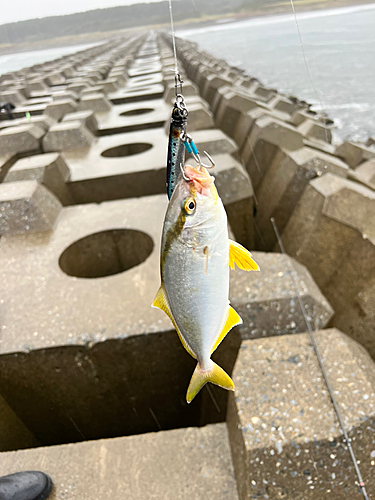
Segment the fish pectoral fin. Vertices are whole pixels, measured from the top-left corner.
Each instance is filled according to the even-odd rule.
[[[235,387],[233,382],[229,375],[218,365],[212,361],[212,368],[209,370],[202,370],[200,365],[198,363],[192,376],[187,392],[186,399],[187,403],[190,403],[204,386],[205,384],[209,382],[228,390],[234,391]]]
[[[233,270],[236,264],[240,269],[247,271],[259,271],[260,269],[256,262],[254,261],[250,252],[241,245],[233,240],[229,240],[230,245],[229,252],[229,265]]]
[[[241,318],[235,310],[230,306],[229,305],[227,318],[224,324],[224,326],[222,330],[216,340],[211,351],[211,354],[215,351],[222,341],[232,328],[243,323],[242,319]]]
[[[161,284],[154,300],[151,307],[160,309],[169,317],[178,335],[183,346],[186,350],[192,357],[196,359],[196,356],[185,340],[178,328],[176,323],[171,312],[168,298],[163,284]]]

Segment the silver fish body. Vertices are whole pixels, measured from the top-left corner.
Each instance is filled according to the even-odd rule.
[[[191,379],[186,398],[189,404],[208,381],[228,390],[234,390],[234,384],[228,374],[210,359],[212,354],[229,331],[243,321],[229,303],[229,267],[234,268],[234,264],[245,270],[259,270],[248,251],[239,244],[229,240],[228,235],[226,212],[214,185],[213,180],[205,168],[197,169],[186,167],[175,188],[167,209],[164,223],[161,250],[161,285],[152,305],[162,310],[169,316],[185,348],[197,361],[197,366]]]

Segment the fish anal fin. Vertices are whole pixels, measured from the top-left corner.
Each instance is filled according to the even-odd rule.
[[[243,323],[242,319],[241,318],[235,310],[230,306],[229,305],[227,318],[225,322],[222,330],[216,340],[211,351],[211,354],[215,351],[222,341],[232,328]]]
[[[254,261],[250,252],[241,245],[239,243],[229,240],[230,245],[229,252],[229,265],[233,270],[236,264],[240,269],[247,271],[259,271],[260,269],[256,262]]]
[[[162,283],[158,291],[152,304],[152,308],[157,308],[163,311],[170,319],[178,335],[183,346],[186,350],[192,357],[196,359],[196,356],[187,343],[179,330],[171,312],[169,303],[167,295]]]
[[[191,402],[204,386],[205,384],[209,382],[228,390],[234,391],[235,387],[233,382],[229,375],[218,365],[212,361],[212,368],[208,370],[202,370],[198,363],[193,374],[188,388],[186,397],[187,403]]]

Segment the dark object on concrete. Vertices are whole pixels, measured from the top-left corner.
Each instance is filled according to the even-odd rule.
[[[9,102],[0,102],[0,112],[7,112],[8,114],[9,119],[13,119],[14,118],[12,112],[15,108],[15,107],[16,106]]]
[[[20,472],[2,477],[0,479],[0,496],[1,500],[44,500],[48,498],[52,488],[52,480],[48,475],[42,472],[34,471],[27,471],[25,472]]]

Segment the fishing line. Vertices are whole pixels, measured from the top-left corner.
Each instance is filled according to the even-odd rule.
[[[292,261],[288,259],[287,264],[290,271],[290,275],[295,292],[309,333],[311,342],[318,360],[319,365],[325,381],[333,406],[341,428],[342,433],[344,437],[344,442],[347,446],[357,475],[359,485],[362,493],[365,500],[369,500],[365,487],[365,485],[351,444],[351,440],[348,435],[336,400],[321,356],[317,345],[314,333],[312,329],[310,321],[306,313],[302,299],[294,275],[295,270],[293,266]],[[275,219],[272,216],[271,221],[280,248],[283,255],[287,255],[277,227]]]
[[[169,6],[170,18],[171,26],[172,40],[174,56],[175,66],[175,76],[176,92],[176,96],[177,94],[177,82],[181,80],[180,77],[178,69],[178,64],[176,47],[175,34],[173,17],[172,4],[172,0],[169,0]],[[182,83],[181,85],[181,94],[182,92]]]
[[[320,105],[321,111],[323,114],[323,105],[321,97],[314,83],[308,64],[301,33],[299,26],[297,15],[294,4],[294,0],[290,0],[291,5],[293,13],[300,44],[302,54],[306,71],[312,87],[315,93],[317,98]],[[328,132],[326,126],[325,128],[326,143],[329,143],[328,138]],[[325,126],[327,124],[324,122]]]

